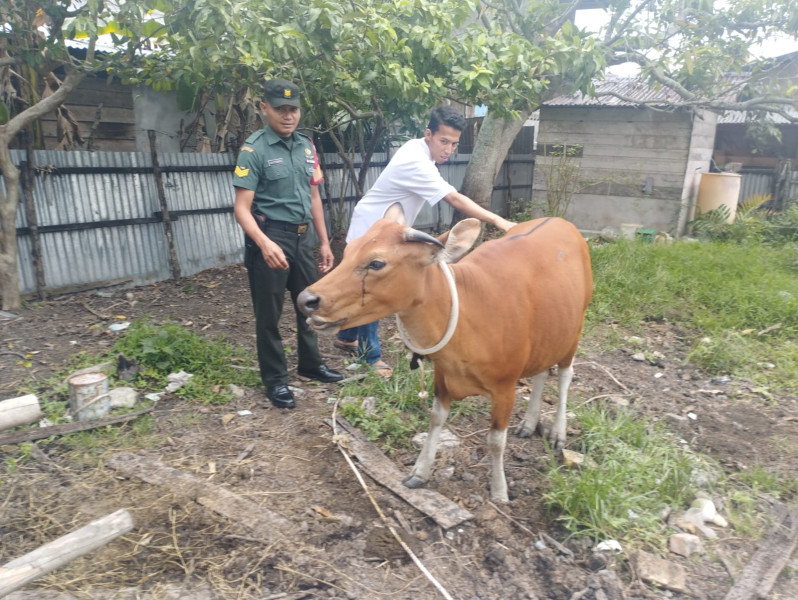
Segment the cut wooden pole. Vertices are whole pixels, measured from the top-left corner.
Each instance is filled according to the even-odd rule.
[[[33,423],[37,421],[43,416],[37,396],[33,394],[27,395],[0,401],[0,431],[21,425],[25,425]]]
[[[105,417],[88,421],[79,421],[70,423],[66,423],[45,427],[35,428],[12,432],[0,435],[0,446],[7,444],[13,444],[40,439],[56,435],[62,435],[121,423],[132,420],[141,415],[152,411],[155,406],[151,406],[133,412],[115,416]]]
[[[151,484],[165,487],[177,495],[191,499],[215,512],[248,528],[263,539],[273,541],[281,537],[291,539],[295,532],[295,528],[291,521],[272,511],[236,494],[221,486],[213,484],[202,478],[169,466],[156,459],[127,452],[119,452],[106,459],[105,465],[130,477],[134,477]]]
[[[744,568],[733,587],[726,596],[724,600],[750,600],[756,598],[767,598],[779,575],[792,554],[798,542],[798,507],[793,507],[786,515],[783,507],[776,523],[757,545],[757,549]]]
[[[35,550],[0,567],[0,598],[21,587],[27,583],[58,568],[79,557],[105,545],[117,537],[130,531],[133,527],[133,518],[127,510],[119,510],[111,514],[96,520],[73,532],[57,539]]]

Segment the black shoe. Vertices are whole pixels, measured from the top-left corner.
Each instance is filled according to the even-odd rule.
[[[284,383],[267,388],[266,393],[267,398],[271,401],[274,406],[278,408],[285,408],[292,409],[296,406],[293,394],[289,388]]]
[[[308,370],[297,370],[298,375],[303,377],[320,381],[324,383],[331,383],[340,381],[344,378],[342,374],[334,370],[330,369],[325,365],[321,364],[317,368]]]

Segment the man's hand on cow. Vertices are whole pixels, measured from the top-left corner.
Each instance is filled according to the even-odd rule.
[[[501,217],[500,216],[494,224],[498,228],[505,232],[516,225],[517,223],[507,220]]]
[[[334,262],[334,256],[331,250],[329,243],[320,245],[320,257],[318,265],[319,270],[322,274],[330,271],[333,266]]]
[[[259,245],[264,260],[270,268],[275,269],[287,270],[289,266],[284,253],[281,247],[264,235],[264,240]]]

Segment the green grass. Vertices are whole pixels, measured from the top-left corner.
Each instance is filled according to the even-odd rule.
[[[104,370],[109,377],[109,387],[131,386],[143,393],[163,391],[168,383],[167,375],[183,370],[194,375],[189,382],[174,392],[177,396],[190,401],[206,404],[223,404],[233,398],[227,384],[254,387],[260,383],[254,355],[250,352],[221,340],[214,340],[202,337],[174,323],[156,325],[145,320],[134,321],[120,336],[111,353],[96,356],[80,353],[74,356],[64,368],[45,381],[23,386],[19,393],[34,393],[38,395],[44,416],[53,424],[67,422],[69,390],[65,378],[79,369],[108,362],[110,366]],[[105,453],[125,448],[142,448],[155,446],[160,438],[152,433],[152,418],[144,415],[122,426],[111,426],[60,436],[62,447],[78,462],[96,462]],[[137,378],[131,382],[116,380],[116,359],[119,352],[136,361],[142,368]],[[14,455],[5,457],[6,473],[12,473],[23,463],[31,460],[30,445],[21,444]],[[148,403],[141,398],[139,409]]]
[[[174,392],[183,399],[209,404],[223,404],[229,401],[233,395],[226,389],[227,384],[256,387],[260,381],[258,371],[252,367],[256,364],[252,353],[221,340],[209,340],[174,323],[155,325],[143,319],[132,323],[115,345],[115,351],[123,354],[128,358],[135,358],[141,367],[139,381],[149,387],[149,391],[161,390],[168,384],[167,375],[183,371],[194,375],[186,384]]]
[[[588,311],[586,329],[588,334],[600,324],[611,322],[631,331],[640,331],[645,319],[664,319],[679,324],[689,337],[691,363],[708,371],[748,377],[793,390],[798,388],[798,345],[794,342],[798,334],[798,246],[791,244],[776,246],[757,244],[742,245],[718,242],[677,242],[672,245],[647,244],[623,241],[591,247],[595,286],[593,300]],[[775,326],[779,326],[765,333],[758,333]],[[775,365],[773,369],[766,368],[768,363]]]
[[[544,501],[552,518],[573,533],[590,536],[595,539],[640,540],[655,540],[663,536],[666,526],[661,517],[663,509],[667,507],[686,508],[695,497],[691,477],[697,459],[683,450],[663,428],[649,425],[631,413],[623,411],[616,412],[591,404],[579,409],[572,423],[584,432],[572,443],[572,449],[585,455],[585,464],[577,470],[561,466],[554,459],[546,475],[549,487],[544,494]]]
[[[420,398],[421,386],[421,369],[412,370],[404,349],[391,348],[389,344],[383,344],[383,353],[394,366],[393,376],[388,381],[375,373],[367,372],[365,379],[344,383],[339,394],[340,398],[353,397],[358,401],[343,404],[340,410],[342,415],[355,426],[359,427],[370,441],[377,442],[383,450],[389,452],[398,447],[409,447],[411,438],[418,432],[427,431],[429,424],[429,414],[433,393],[433,365],[428,361],[423,362],[425,388],[428,398]],[[452,404],[449,421],[456,420],[458,416],[488,409],[486,403],[468,398]],[[376,400],[373,412],[367,413],[363,406],[364,398],[372,398]]]

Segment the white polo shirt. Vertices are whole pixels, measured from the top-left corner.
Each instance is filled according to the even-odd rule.
[[[424,138],[409,141],[402,145],[373,185],[356,205],[352,215],[346,239],[347,243],[365,233],[385,212],[393,203],[398,202],[402,204],[407,222],[412,225],[422,208],[425,202],[433,206],[451,192],[456,191],[454,187],[446,182],[438,171]]]

